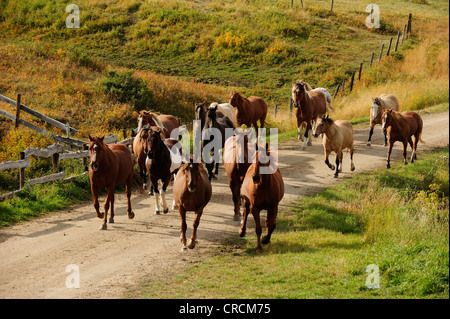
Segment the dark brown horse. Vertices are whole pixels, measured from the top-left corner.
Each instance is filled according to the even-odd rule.
[[[189,163],[182,164],[175,179],[173,187],[173,195],[175,203],[178,207],[181,219],[181,236],[180,236],[182,245],[181,252],[186,251],[186,232],[187,228],[186,219],[186,211],[195,211],[195,218],[193,224],[193,230],[189,245],[188,246],[191,250],[195,247],[197,235],[197,229],[204,209],[210,200],[212,193],[212,187],[205,169],[201,163],[192,163],[192,158]]]
[[[202,131],[210,128],[214,128],[218,130],[221,134],[220,147],[220,151],[224,147],[227,136],[227,129],[234,129],[234,126],[231,120],[227,117],[217,117],[217,112],[218,106],[217,105],[208,108],[206,112],[205,126],[204,126]],[[218,174],[219,162],[215,162],[214,159],[209,163],[205,164],[210,180],[216,179],[215,174]],[[202,133],[203,146],[206,146],[214,140],[215,136],[213,135],[208,139],[204,138]],[[214,163],[216,167],[213,173]]]
[[[146,128],[149,132],[144,151],[147,156],[146,163],[146,167],[154,192],[156,204],[155,213],[158,216],[162,211],[165,215],[169,210],[165,198],[166,191],[172,176],[181,165],[181,150],[174,146],[179,142],[175,139],[162,139],[161,132],[158,128],[154,129],[150,128]],[[160,179],[162,183],[162,188],[159,192],[158,183]]]
[[[421,138],[423,127],[423,122],[420,116],[416,112],[408,111],[401,113],[394,111],[391,109],[386,109],[382,115],[382,131],[387,130],[387,134],[389,142],[387,160],[387,168],[390,168],[390,157],[393,146],[396,141],[399,141],[403,143],[403,152],[404,164],[407,164],[406,154],[407,156],[407,144],[409,143],[412,149],[411,160],[410,160],[412,164],[416,158],[417,145],[419,141],[423,142]],[[413,144],[412,135],[415,139]]]
[[[260,147],[255,153],[255,161],[248,169],[243,182],[241,190],[243,201],[244,210],[243,221],[240,232],[241,237],[245,236],[246,230],[246,222],[250,211],[254,217],[257,239],[257,250],[262,251],[261,243],[266,244],[270,242],[271,235],[276,226],[276,221],[278,210],[278,205],[284,195],[284,182],[278,167],[271,168],[274,172],[270,174],[260,174],[260,169],[264,166],[275,165],[270,160],[265,164],[261,164],[259,160],[259,153],[266,154],[269,158],[270,152],[267,143],[265,149]],[[260,210],[267,210],[267,217],[265,222],[267,234],[261,239],[262,228],[260,222]]]
[[[161,129],[161,133],[163,138],[170,138],[170,134],[174,129],[179,127],[179,123],[178,119],[171,115],[158,115],[154,113],[147,111],[143,111],[139,114],[138,121],[138,125],[137,134],[139,133],[140,129],[146,125],[159,127]]]
[[[318,117],[326,114],[329,107],[330,107],[325,94],[323,90],[319,89],[312,90],[308,83],[302,81],[298,81],[293,84],[292,93],[292,97],[295,109],[294,113],[296,117],[299,135],[302,129],[302,123],[306,121],[306,128],[302,148],[306,150],[306,144],[311,145],[311,137],[312,123],[316,121]]]
[[[248,143],[248,135],[240,136],[237,135],[230,138],[225,142],[224,153],[224,166],[226,171],[234,205],[234,220],[240,220],[241,186],[248,169],[252,163],[252,159],[255,152],[253,143]]]
[[[127,207],[127,212],[130,219],[134,219],[134,214],[131,207],[131,188],[134,174],[131,153],[127,146],[120,144],[113,144],[107,145],[104,141],[104,137],[91,137],[89,134],[89,154],[90,158],[89,173],[92,194],[97,217],[103,219],[103,223],[100,229],[107,230],[107,216],[109,208],[111,208],[109,223],[114,223],[114,187],[124,182],[126,183]],[[101,213],[99,210],[99,205],[98,198],[100,188],[106,188],[107,194],[104,206],[105,212]]]
[[[252,96],[245,98],[238,92],[232,92],[229,102],[236,110],[236,120],[238,125],[240,126],[244,124],[248,127],[254,126],[257,136],[258,132],[258,126],[257,121],[260,120],[260,127],[264,129],[265,120],[267,115],[268,107],[266,102],[261,97]]]
[[[196,103],[195,106],[195,120],[200,120],[201,122],[201,126],[199,126],[203,129],[205,127],[206,117],[207,111],[206,102],[201,102],[203,103]],[[224,117],[223,113],[219,111],[216,111],[216,116],[217,118],[221,118]]]

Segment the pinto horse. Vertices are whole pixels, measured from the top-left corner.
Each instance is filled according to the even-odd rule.
[[[378,97],[372,99],[372,105],[370,111],[370,128],[369,137],[367,142],[367,146],[371,146],[371,140],[373,133],[374,126],[377,124],[382,124],[382,115],[385,110],[390,108],[395,111],[399,111],[399,101],[394,95],[390,94],[383,94]],[[388,146],[387,139],[387,135],[384,131],[385,139],[384,146]]]
[[[412,164],[417,157],[416,154],[418,141],[424,143],[421,138],[423,127],[423,120],[416,112],[406,111],[400,114],[391,109],[386,109],[382,115],[382,130],[387,132],[389,144],[387,159],[387,168],[390,168],[390,157],[393,146],[396,141],[399,141],[403,143],[403,152],[404,164],[407,164],[406,154],[407,156],[407,144],[409,143],[412,149],[411,159],[410,160]],[[412,135],[415,139],[413,144]]]
[[[149,128],[149,133],[144,150],[144,151],[147,156],[146,163],[146,167],[154,191],[156,204],[155,215],[159,215],[162,211],[165,215],[169,210],[165,198],[166,191],[172,176],[181,165],[181,150],[174,146],[179,142],[175,139],[162,139],[160,130]],[[158,182],[160,179],[162,183],[162,188],[159,192],[158,186]]]
[[[258,133],[258,126],[257,121],[260,120],[260,127],[264,129],[265,120],[267,115],[268,107],[266,102],[261,97],[252,96],[245,98],[238,92],[232,92],[229,102],[236,110],[235,112],[237,125],[240,126],[244,124],[248,127],[253,126],[256,131],[256,136]]]
[[[97,217],[103,219],[103,223],[100,229],[107,230],[107,216],[109,208],[111,208],[109,223],[114,223],[114,187],[124,182],[126,183],[127,209],[128,218],[133,219],[135,215],[132,210],[131,205],[131,188],[134,174],[133,167],[134,166],[130,151],[127,146],[120,144],[113,144],[107,145],[104,141],[104,137],[92,137],[89,134],[89,154],[90,158],[89,173],[92,194]],[[104,206],[105,211],[103,214],[99,210],[99,200],[98,202],[99,190],[106,187],[107,194]]]
[[[201,122],[201,129],[203,129],[205,125],[206,121],[207,108],[206,107],[206,102],[201,102],[203,103],[196,103],[195,106],[195,120],[200,120]],[[217,118],[221,118],[225,116],[224,115],[220,110],[216,111],[216,116]]]
[[[242,141],[240,136],[235,135],[226,140],[224,148],[224,166],[226,171],[234,205],[234,213],[233,220],[239,220],[241,215],[240,211],[241,195],[241,186],[248,169],[252,163],[252,159],[255,152],[253,143],[248,143],[248,136],[244,135]]]
[[[326,114],[331,108],[331,107],[323,88],[312,90],[308,83],[301,81],[297,81],[293,84],[292,93],[293,104],[295,108],[294,112],[297,122],[297,124],[300,140],[303,122],[306,122],[306,127],[304,135],[304,139],[302,149],[306,149],[306,145],[311,145],[311,137],[312,123],[316,121],[318,117]]]
[[[193,232],[189,243],[188,248],[192,249],[196,246],[197,230],[202,214],[205,207],[211,199],[212,189],[206,170],[201,163],[192,163],[192,158],[189,163],[182,164],[176,176],[173,187],[173,192],[174,202],[178,207],[181,219],[181,235],[180,237],[182,245],[181,251],[183,252],[187,250],[186,245],[186,232],[187,228],[186,219],[186,211],[195,211],[195,218],[193,224]]]
[[[259,152],[265,153],[267,157],[270,157],[270,152],[267,143],[265,149],[261,147],[255,153],[255,162],[251,164],[247,171],[241,187],[241,193],[243,200],[244,212],[242,225],[240,231],[240,237],[245,236],[247,218],[250,212],[252,213],[255,223],[257,239],[257,250],[262,251],[261,244],[269,244],[272,233],[276,226],[276,221],[278,210],[278,205],[284,195],[284,181],[278,168],[271,159],[265,164],[261,164],[259,160]],[[265,222],[267,234],[261,239],[262,228],[260,221],[260,210],[267,210],[267,217]],[[265,167],[270,169],[271,174],[260,174],[260,168]]]
[[[351,160],[351,171],[356,170],[353,162],[354,146],[354,134],[352,125],[347,121],[341,120],[333,121],[328,115],[325,117],[321,116],[318,120],[313,134],[316,137],[323,133],[323,144],[325,156],[325,164],[332,170],[336,169],[334,177],[337,178],[340,171],[342,171],[343,151],[346,147],[349,151]],[[336,153],[336,167],[329,163],[329,155],[332,151]]]
[[[147,111],[143,111],[139,114],[138,121],[138,125],[137,132],[139,133],[142,127],[146,125],[155,126],[159,127],[161,131],[163,138],[170,138],[171,133],[174,129],[179,127],[179,123],[178,119],[171,115],[157,115],[154,113]]]
[[[227,137],[226,130],[228,128],[234,129],[234,125],[229,118],[225,116],[217,119],[218,105],[208,108],[206,115],[205,125],[202,131],[203,142],[203,146],[207,145],[213,141],[215,137],[214,134],[208,141],[203,133],[209,128],[214,128],[218,129],[221,135],[220,146],[220,150],[223,149]],[[206,163],[205,165],[208,172],[209,180],[216,179],[215,175],[218,174],[219,162],[215,163],[214,159],[213,159],[211,163]],[[213,172],[214,164],[215,164],[216,168],[215,167],[215,172]]]

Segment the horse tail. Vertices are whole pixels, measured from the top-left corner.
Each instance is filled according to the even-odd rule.
[[[133,182],[139,189],[142,194],[146,194],[146,192],[142,186],[143,182],[139,175],[135,172],[133,170]]]
[[[422,134],[422,130],[419,134],[418,140],[422,143],[426,144],[426,142],[421,139]]]

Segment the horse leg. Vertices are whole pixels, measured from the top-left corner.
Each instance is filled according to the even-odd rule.
[[[354,149],[353,144],[350,148],[350,152],[351,166],[351,171],[354,171],[355,170],[355,166],[353,160]]]
[[[91,191],[93,198],[94,203],[94,207],[96,211],[97,216],[98,218],[102,218],[104,217],[104,213],[101,213],[99,210],[99,201],[98,199],[99,195],[99,191],[98,189],[91,186]]]
[[[308,137],[310,134],[309,135],[311,128],[311,122],[308,121],[307,124],[304,136],[304,140],[302,145],[302,149],[305,150],[306,148]]]
[[[127,179],[126,182],[126,187],[127,205],[127,214],[129,219],[133,219],[135,215],[133,211],[132,212],[131,201],[131,192],[133,177],[133,173],[131,173]]]
[[[104,205],[104,209],[105,211],[103,217],[103,223],[101,227],[99,228],[102,230],[106,230],[107,228],[107,218],[108,212],[112,198],[114,198],[114,186],[111,186],[106,189],[107,190],[107,194],[106,199]]]
[[[266,244],[270,243],[270,239],[273,232],[276,226],[276,221],[278,210],[278,205],[274,205],[274,207],[268,210],[267,217],[265,223],[267,235],[262,237],[262,244]]]
[[[114,211],[114,207],[115,195],[113,191],[110,199],[110,217],[108,221],[108,223],[114,223],[114,216],[115,218]]]
[[[408,142],[409,141],[405,140],[403,142],[403,150],[402,154],[403,156],[405,166],[407,164],[408,164],[406,157],[407,155],[407,148]]]
[[[260,210],[257,209],[253,207],[251,209],[253,217],[254,217],[256,231],[257,239],[257,250],[258,252],[262,252],[261,240],[261,236],[262,230],[260,219]]]
[[[230,187],[232,191],[232,197],[234,205],[234,213],[233,220],[238,221],[240,218],[240,194],[240,185],[238,184],[234,184],[230,186]]]
[[[180,205],[179,209],[181,220],[181,233],[180,238],[182,246],[181,251],[182,252],[183,252],[187,251],[186,242],[186,232],[187,228],[186,219],[186,210]]]
[[[332,152],[325,150],[325,164],[332,170],[336,169],[335,168],[335,166],[330,163],[329,160],[329,154]]]
[[[195,218],[193,224],[193,230],[191,238],[189,243],[188,248],[191,249],[195,248],[197,235],[197,229],[199,225],[201,216],[202,216],[203,210],[203,206],[202,208],[195,212]]]
[[[371,146],[371,139],[373,134],[374,128],[374,124],[371,124],[369,133],[369,137],[367,142],[367,146]]]
[[[167,187],[170,181],[170,179],[169,177],[164,183],[160,192],[160,196],[162,204],[163,209],[163,213],[166,214],[169,212],[169,211],[165,197]]]
[[[390,140],[389,141],[389,145],[387,159],[387,168],[389,169],[391,167],[390,164],[390,158],[394,142]]]
[[[412,150],[412,152],[410,160],[411,163],[414,163],[414,158],[415,154],[414,145],[412,139],[412,137],[409,137],[408,140],[408,142]]]
[[[384,130],[384,138],[385,136],[384,146],[387,146],[388,145],[388,141],[387,130]]]
[[[156,205],[154,214],[157,215],[159,215],[161,211],[160,202],[160,196],[158,186],[158,181],[153,179],[151,179],[151,180],[154,190],[155,201]]]
[[[334,176],[334,178],[337,178],[339,173],[339,171],[340,159],[342,155],[342,151],[338,151],[336,155],[336,170]]]
[[[304,122],[299,123],[297,120],[298,134],[298,140],[304,141],[302,140],[304,140],[303,135]]]
[[[248,216],[250,212],[250,204],[248,200],[244,199],[243,202],[243,218],[241,228],[239,234],[240,237],[244,237],[246,233],[246,225]]]

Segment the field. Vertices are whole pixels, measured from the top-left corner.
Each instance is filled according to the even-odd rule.
[[[358,128],[367,127],[371,99],[383,93],[394,93],[400,101],[400,110],[414,110],[422,114],[449,112],[449,0],[380,0],[381,24],[379,29],[368,29],[365,24],[367,1],[336,0],[331,13],[329,0],[301,1],[273,0],[119,0],[79,0],[80,28],[66,28],[68,0],[0,0],[0,94],[13,98],[20,92],[23,104],[78,129],[75,138],[86,140],[88,135],[116,134],[121,138],[122,130],[136,127],[138,113],[143,109],[175,115],[191,129],[195,102],[227,102],[232,91],[263,97],[269,105],[268,126],[279,128],[279,141],[292,143],[297,134],[295,120],[289,110],[292,85],[297,79],[304,79],[314,87],[327,87],[333,95],[343,78],[347,80],[345,94],[339,93],[332,101],[334,119],[347,119]],[[191,298],[448,298],[448,176],[448,145],[421,158],[417,165],[364,173],[311,197],[298,199],[288,204],[280,215],[275,238],[268,251],[260,255],[253,251],[254,235],[244,241],[234,236],[212,250],[215,256],[187,270],[185,274],[141,284],[143,288],[127,293],[130,297],[157,298],[165,291],[164,298],[184,298],[176,292],[190,278],[198,278],[187,287]],[[89,178],[85,175],[68,184],[54,183],[34,187],[23,192],[21,196],[0,203],[0,227],[5,227],[90,200]],[[46,147],[55,142],[24,127],[14,128],[12,122],[0,116],[0,162],[18,160],[20,152],[29,147]],[[397,50],[386,56],[386,47],[406,23],[412,13],[412,33]],[[31,159],[31,166],[26,169],[26,178],[36,178],[52,171],[52,159]],[[364,283],[365,267],[372,262],[381,269],[381,290],[367,289]],[[17,170],[1,170],[0,175],[0,194],[18,189]],[[77,175],[85,171],[80,160],[69,160],[61,167],[69,175]],[[27,114],[20,114],[24,119],[55,134],[64,133]],[[351,74],[359,69],[363,62],[362,76],[350,93],[348,85]],[[211,270],[223,280],[223,286],[208,282]],[[14,115],[14,108],[0,101],[0,108]],[[244,269],[237,282],[232,269]],[[377,58],[382,44],[385,48],[380,64]],[[376,54],[373,66],[368,67],[372,51]],[[243,286],[250,287],[244,293],[238,288]]]

